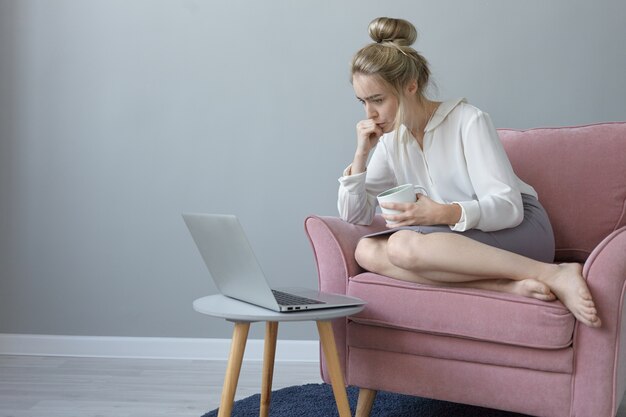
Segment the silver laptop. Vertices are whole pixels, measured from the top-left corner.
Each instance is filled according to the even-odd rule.
[[[265,277],[242,228],[236,216],[230,215],[184,213],[183,218],[218,289],[223,295],[279,312],[291,312],[314,309],[353,306],[365,304],[363,300],[343,295],[324,293],[316,290],[303,288],[271,289]]]

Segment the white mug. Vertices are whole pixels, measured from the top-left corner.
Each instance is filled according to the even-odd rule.
[[[420,193],[427,196],[426,190],[422,187],[411,184],[405,184],[387,190],[377,195],[377,199],[379,203],[389,202],[398,203],[411,203],[417,201],[416,194]],[[382,214],[398,214],[402,212],[381,207]],[[386,220],[389,225],[395,223],[394,221]]]

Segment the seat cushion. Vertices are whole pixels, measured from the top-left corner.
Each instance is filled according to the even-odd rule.
[[[364,273],[350,279],[347,294],[368,301],[365,310],[350,319],[359,323],[411,331],[453,336],[512,345],[545,349],[560,349],[571,345],[575,320],[573,316],[559,301],[545,302],[529,298],[496,292],[479,290],[447,288],[416,284],[394,279],[371,273]]]
[[[556,260],[583,262],[600,242],[612,232],[626,225],[626,122],[571,127],[543,128],[524,130],[499,129],[499,134],[516,174],[536,189],[540,201],[547,211],[555,234]]]

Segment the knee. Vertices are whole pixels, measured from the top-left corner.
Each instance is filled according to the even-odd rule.
[[[371,238],[365,238],[361,239],[357,245],[355,252],[355,259],[358,264],[363,268],[369,271],[375,271],[376,269],[377,259],[382,255],[380,246],[376,240]]]
[[[396,266],[403,269],[414,269],[420,264],[419,255],[420,251],[419,248],[423,235],[410,230],[400,230],[389,237],[387,248],[387,255],[390,262]]]

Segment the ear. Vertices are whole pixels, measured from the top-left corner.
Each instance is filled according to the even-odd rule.
[[[415,95],[418,89],[417,80],[412,80],[406,85],[405,90],[405,92],[409,95]]]

